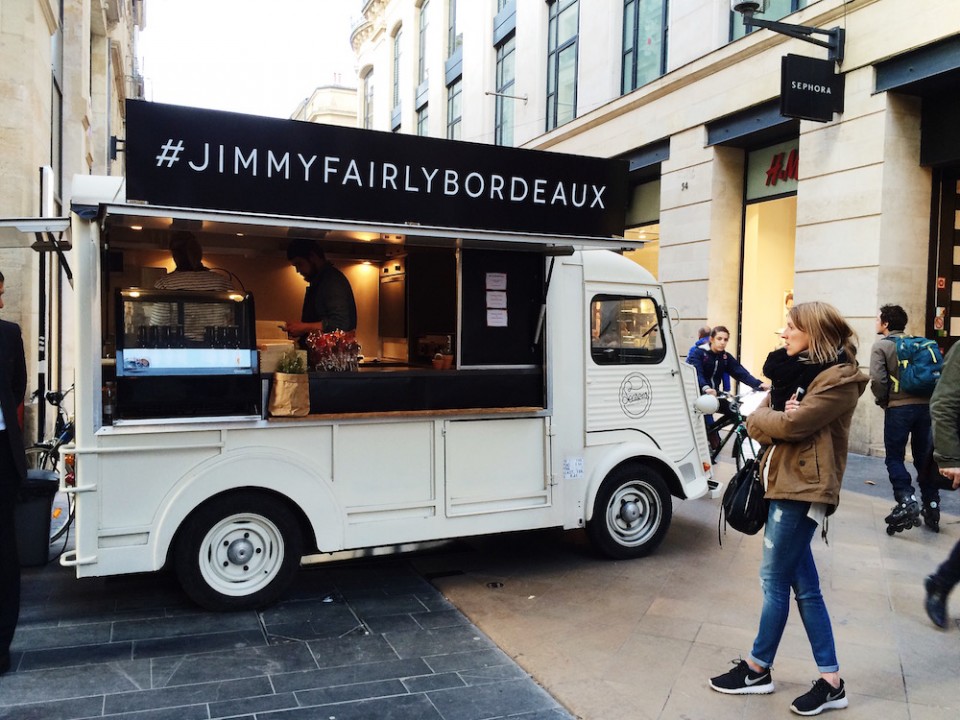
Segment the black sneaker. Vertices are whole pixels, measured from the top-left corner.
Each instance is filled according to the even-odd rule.
[[[769,668],[758,673],[753,671],[745,660],[738,660],[734,669],[724,674],[711,678],[709,682],[712,689],[725,694],[768,694],[774,692],[774,686]]]
[[[939,628],[944,629],[948,628],[947,609],[947,596],[948,592],[937,580],[933,574],[925,578],[924,585],[926,593],[925,602],[925,606],[926,612],[930,620]]]
[[[838,689],[833,688],[825,679],[819,678],[808,692],[795,699],[790,708],[794,713],[805,716],[819,715],[823,710],[847,708],[848,703],[842,678]]]

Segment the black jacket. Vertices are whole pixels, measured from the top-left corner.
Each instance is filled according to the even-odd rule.
[[[20,328],[16,323],[0,320],[0,403],[6,428],[6,437],[9,443],[18,472],[17,485],[26,478],[26,465],[23,436],[19,423],[18,408],[24,397],[27,381],[24,350]]]

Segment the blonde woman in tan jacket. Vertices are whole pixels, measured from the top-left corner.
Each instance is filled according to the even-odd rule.
[[[826,303],[811,302],[793,306],[782,334],[785,348],[772,354],[764,370],[774,385],[767,402],[748,416],[749,436],[768,447],[761,459],[769,506],[760,571],[763,600],[759,628],[751,653],[730,671],[710,680],[711,688],[724,694],[766,694],[775,690],[770,670],[788,618],[792,588],[820,675],[808,692],[795,699],[790,710],[801,715],[816,715],[824,710],[845,708],[848,702],[837,659],[831,623],[820,589],[819,578],[810,545],[816,531],[836,509],[847,455],[849,431],[853,413],[869,379],[858,368],[854,333],[836,308]]]

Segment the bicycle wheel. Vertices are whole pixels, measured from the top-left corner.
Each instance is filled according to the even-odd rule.
[[[43,445],[36,445],[26,448],[25,452],[28,470],[32,469],[55,470],[55,463],[52,456],[50,447]]]

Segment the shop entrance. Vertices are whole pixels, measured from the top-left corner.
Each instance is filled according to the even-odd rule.
[[[740,322],[738,357],[746,369],[759,378],[767,353],[780,346],[779,334],[785,324],[786,315],[793,302],[793,293],[797,205],[796,190],[798,158],[797,139],[751,152],[747,159],[747,182],[743,232]]]
[[[960,165],[937,170],[934,175],[933,217],[931,263],[931,273],[936,281],[929,283],[933,309],[926,332],[927,337],[935,337],[945,352],[960,338]]]

